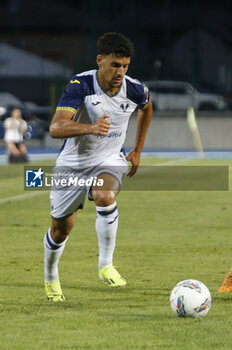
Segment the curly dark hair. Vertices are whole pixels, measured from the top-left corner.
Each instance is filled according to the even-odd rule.
[[[113,32],[108,32],[110,33],[106,33],[100,37],[97,43],[97,53],[100,54],[107,55],[114,54],[119,57],[133,57],[134,55],[134,47],[132,42],[122,34],[121,33]]]

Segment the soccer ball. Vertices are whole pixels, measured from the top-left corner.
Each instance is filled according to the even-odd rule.
[[[180,317],[184,317],[188,316],[197,318],[198,317],[204,317],[208,312],[211,306],[211,296],[210,292],[206,286],[202,282],[191,279],[187,279],[189,280],[184,280],[180,282],[175,286],[171,292],[170,297],[170,305],[174,313]]]

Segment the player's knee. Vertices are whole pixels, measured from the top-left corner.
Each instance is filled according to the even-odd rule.
[[[74,225],[75,224],[73,224],[69,222],[63,223],[62,222],[60,223],[52,224],[51,229],[51,236],[54,241],[58,244],[61,243],[67,238],[71,231]]]
[[[59,244],[63,242],[68,236],[71,230],[70,231],[68,230],[63,230],[61,229],[56,227],[52,227],[51,230],[51,236],[55,243]]]
[[[99,191],[92,191],[92,196],[94,200],[96,205],[98,206],[102,206],[102,207],[110,205],[115,202],[115,195],[114,191],[101,191],[97,190]]]

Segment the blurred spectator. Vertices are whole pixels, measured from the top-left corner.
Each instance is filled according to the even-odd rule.
[[[9,159],[8,157],[9,164],[10,163],[27,162],[28,160],[27,153],[27,149],[25,145],[23,143],[23,136],[25,133],[27,129],[27,124],[22,118],[22,113],[20,109],[16,108],[12,110],[11,117],[7,118],[4,122],[5,133],[4,138],[8,152]]]

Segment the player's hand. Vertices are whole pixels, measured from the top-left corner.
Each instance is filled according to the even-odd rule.
[[[133,150],[128,154],[129,155],[125,158],[132,163],[131,169],[130,170],[128,174],[126,175],[130,177],[131,177],[136,173],[140,162],[140,158],[141,154],[140,152],[137,152]]]
[[[99,118],[91,127],[91,133],[95,135],[106,136],[109,130],[111,124],[109,120],[108,121],[109,115],[105,114]]]

